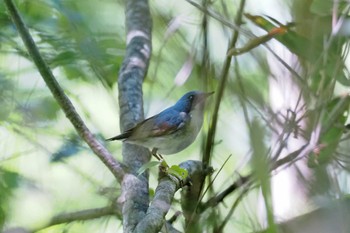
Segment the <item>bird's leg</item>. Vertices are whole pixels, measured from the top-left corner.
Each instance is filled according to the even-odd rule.
[[[153,148],[151,152],[152,155],[159,161],[160,161],[164,160],[162,156],[163,155],[161,155],[158,153],[157,152],[158,148]]]
[[[158,148],[153,148],[151,152],[151,153],[157,160],[161,162],[159,166],[160,171],[164,172],[162,173],[167,173],[167,171],[169,167],[168,165],[164,159],[161,154],[157,153]]]

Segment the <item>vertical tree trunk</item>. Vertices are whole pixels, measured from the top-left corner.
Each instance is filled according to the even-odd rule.
[[[152,23],[147,0],[130,0],[126,2],[126,33],[127,48],[125,57],[119,74],[118,81],[121,131],[124,131],[144,119],[142,91],[142,84],[147,72],[151,53],[151,33]],[[145,216],[149,203],[148,180],[148,173],[146,172],[138,176],[137,171],[143,164],[149,161],[150,157],[148,149],[138,146],[124,143],[122,151],[123,157],[123,161],[129,169],[130,174],[126,175],[122,183],[122,194],[118,200],[123,203],[123,222],[124,232],[132,232],[139,221]]]

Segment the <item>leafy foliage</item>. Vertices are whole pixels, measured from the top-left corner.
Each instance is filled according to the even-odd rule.
[[[261,1],[253,5],[243,1],[204,1],[202,6],[189,1],[169,1],[166,8],[154,1],[150,2],[153,21],[153,52],[150,66],[143,88],[146,115],[151,115],[167,106],[188,90],[198,89],[217,90],[225,76],[228,82],[223,85],[224,95],[209,105],[203,129],[204,135],[210,127],[214,105],[220,103],[217,126],[210,165],[216,168],[226,164],[203,184],[195,197],[197,202],[191,204],[191,213],[180,215],[176,214],[181,208],[181,199],[176,195],[167,219],[176,227],[185,230],[223,232],[233,229],[238,232],[251,232],[263,228],[259,220],[264,212],[270,232],[279,232],[274,218],[277,208],[287,201],[279,199],[284,195],[276,193],[273,179],[282,172],[294,169],[299,191],[303,189],[306,202],[317,202],[319,196],[328,200],[348,194],[349,149],[348,136],[344,126],[348,121],[349,101],[348,40],[333,24],[346,19],[349,12],[349,2],[342,1],[337,5],[332,0],[293,0],[288,6],[280,3],[272,7]],[[1,1],[0,6],[0,140],[0,207],[0,227],[9,228],[16,224],[33,229],[47,228],[43,222],[60,213],[95,208],[104,205],[113,206],[121,195],[113,178],[84,145],[67,121],[39,76]],[[118,116],[115,89],[118,74],[125,52],[124,2],[111,0],[103,1],[94,0],[82,1],[38,0],[34,1],[18,0],[16,4],[45,60],[85,121],[95,132],[104,135],[114,135],[118,125]],[[121,223],[121,214],[117,211],[106,214],[104,220],[77,222],[52,227],[58,231],[93,232],[115,230]],[[33,209],[23,210],[28,217],[26,221],[16,214],[23,200],[20,194],[24,193],[34,199],[35,207],[41,205],[32,193],[33,188],[49,202],[41,210],[41,216],[35,215]],[[201,145],[206,141],[202,136],[188,150],[165,159],[171,164],[177,164],[190,158],[202,159]],[[157,162],[153,161],[142,166],[138,174],[150,171],[150,190],[156,189]],[[176,165],[172,165],[168,171],[182,179],[188,178],[187,171]],[[105,145],[120,159],[121,146],[117,143]],[[22,179],[32,179],[31,185],[23,185]],[[233,154],[232,159],[224,163],[227,154]],[[295,206],[295,212],[306,210]],[[257,211],[262,202],[264,211]],[[277,12],[289,12],[283,16]],[[191,229],[194,220],[197,225]],[[42,232],[51,232],[49,228]]]
[[[19,186],[20,176],[18,173],[6,170],[1,169],[0,172],[0,204],[1,202],[0,209],[0,229],[3,229],[7,216],[9,212],[9,208],[8,203],[14,192],[17,187]]]

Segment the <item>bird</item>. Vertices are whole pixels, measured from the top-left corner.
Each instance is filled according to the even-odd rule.
[[[172,106],[164,110],[159,113],[140,122],[133,127],[114,137],[107,139],[107,141],[121,140],[126,143],[139,145],[151,149],[151,154],[161,161],[163,155],[168,155],[177,153],[183,150],[193,143],[198,135],[203,123],[204,108],[207,98],[215,92],[190,91],[184,95]]]

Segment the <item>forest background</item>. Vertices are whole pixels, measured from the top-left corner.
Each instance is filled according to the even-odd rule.
[[[203,232],[346,232],[350,225],[346,218],[349,214],[349,136],[347,132],[349,104],[349,16],[350,5],[349,1],[321,0],[291,0],[287,1],[267,0],[194,1],[190,0],[144,1],[93,0],[81,1],[65,0],[5,0],[0,3],[0,228],[5,232]],[[124,146],[120,142],[106,143],[104,139],[115,135],[146,117],[151,116],[171,105],[186,92],[197,89],[216,92],[207,104],[203,128],[195,143],[181,153],[164,157],[169,164],[187,168],[192,185],[158,174],[157,166],[149,166],[149,170],[140,175],[138,170],[151,159],[146,149]],[[126,110],[122,103],[129,103],[130,109]]]

